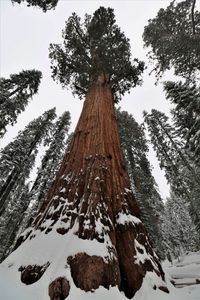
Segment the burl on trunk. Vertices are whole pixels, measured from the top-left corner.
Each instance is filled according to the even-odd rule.
[[[164,280],[164,274],[148,240],[147,233],[139,217],[139,209],[135,198],[131,190],[129,179],[122,153],[116,119],[112,92],[106,76],[102,75],[89,89],[78,124],[69,148],[65,156],[60,169],[44,203],[43,204],[28,236],[24,236],[22,240],[34,238],[34,229],[40,230],[47,235],[54,230],[59,235],[67,236],[72,228],[76,228],[74,233],[80,240],[96,240],[99,245],[104,244],[108,255],[89,255],[86,250],[65,258],[75,285],[86,291],[91,291],[101,286],[108,288],[112,286],[118,286],[128,298],[132,298],[136,292],[141,286],[145,275],[148,270],[154,272]],[[50,299],[62,299],[62,296],[54,296],[50,285]],[[61,280],[56,280],[56,287],[61,285]]]

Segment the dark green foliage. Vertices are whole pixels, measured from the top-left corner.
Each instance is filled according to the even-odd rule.
[[[41,71],[31,70],[23,71],[18,74],[12,74],[9,79],[0,78],[0,116],[1,114],[0,123],[0,138],[5,134],[7,125],[13,125],[17,120],[17,116],[24,110],[28,103],[28,101],[32,96],[38,92],[38,89],[42,75]]]
[[[161,220],[163,212],[164,206],[161,198],[158,192],[157,187],[155,180],[152,175],[150,166],[149,162],[147,158],[148,148],[143,127],[139,125],[134,119],[132,115],[128,114],[126,111],[122,111],[121,112],[119,108],[116,112],[122,147],[124,154],[128,171],[132,184],[133,189],[140,207],[142,219],[149,233],[154,247],[156,251],[160,258],[164,259],[165,255],[163,250],[161,228]]]
[[[149,20],[149,24],[145,27],[143,36],[144,42],[146,47],[150,46],[151,50],[148,55],[151,60],[156,61],[155,69],[157,76],[161,75],[165,71],[174,68],[175,75],[180,75],[186,78],[193,78],[199,74],[200,68],[200,12],[195,9],[195,0],[188,0],[177,3],[176,1],[172,1],[166,9],[160,9],[155,19]]]
[[[19,4],[23,2],[27,2],[27,6],[33,6],[41,8],[44,11],[42,12],[46,12],[48,10],[55,9],[56,6],[58,2],[58,0],[11,0],[13,4],[14,3],[18,3]]]
[[[75,13],[67,20],[65,28],[62,33],[63,40],[63,44],[50,44],[50,56],[52,63],[52,75],[54,79],[60,81],[63,87],[70,86],[74,94],[77,94],[81,99],[87,91],[89,86],[97,77],[103,73],[109,76],[111,85],[115,98],[116,102],[120,100],[122,95],[133,87],[140,83],[140,76],[144,68],[144,63],[136,59],[131,61],[130,45],[128,40],[120,29],[116,24],[113,9],[101,7],[94,12],[93,16],[85,15],[84,23]]]
[[[171,111],[173,116],[173,120],[176,127],[176,130],[181,137],[185,140],[185,148],[189,150],[192,156],[194,161],[199,165],[200,161],[200,104],[200,89],[193,85],[191,86],[186,83],[184,84],[180,82],[177,83],[169,81],[164,83],[164,88],[167,97],[175,107]]]
[[[0,164],[0,216],[4,212],[7,200],[9,200],[9,196],[14,190],[18,183],[22,178],[26,179],[29,175],[34,163],[36,156],[38,147],[44,140],[44,144],[47,144],[49,141],[48,136],[52,126],[52,121],[55,117],[55,109],[51,109],[38,118],[34,120],[27,125],[24,130],[20,132],[13,142],[11,142],[1,151]]]

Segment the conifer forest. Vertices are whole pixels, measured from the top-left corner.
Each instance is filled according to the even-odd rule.
[[[0,104],[0,300],[7,300],[170,300],[198,300],[200,293],[200,4],[198,0],[152,0],[136,1],[46,0],[0,0],[1,6]]]

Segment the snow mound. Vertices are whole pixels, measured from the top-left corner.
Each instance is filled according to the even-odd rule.
[[[21,265],[26,263],[23,253],[29,251],[30,241],[21,246],[18,251],[21,251],[21,259],[16,264],[15,256],[19,258],[19,254],[16,249],[0,266],[0,282],[1,300],[49,300],[48,289],[49,281],[53,280],[61,273],[65,272],[67,278],[69,279],[71,288],[70,291],[70,295],[65,299],[70,300],[100,300],[104,299],[109,300],[127,300],[124,294],[119,291],[117,287],[112,287],[108,290],[103,287],[100,287],[93,292],[85,292],[75,286],[67,268],[63,270],[63,258],[66,257],[66,247],[63,251],[63,255],[60,256],[60,267],[58,264],[54,265],[53,261],[58,261],[58,256],[56,259],[51,255],[57,256],[56,249],[59,249],[59,256],[60,252],[58,239],[52,249],[49,249],[47,240],[43,242],[46,243],[46,251],[45,258],[49,258],[50,265],[45,273],[38,281],[31,285],[26,285],[21,282],[20,277],[21,273],[17,270]],[[167,285],[170,292],[169,294],[165,293],[157,288],[155,288],[155,282],[157,286],[163,285],[159,278],[152,272],[147,272],[142,285],[142,286],[132,299],[137,300],[199,300],[200,290],[200,285],[192,285],[181,288],[175,288],[170,282],[173,276],[180,276],[183,268],[187,279],[191,277],[191,273],[195,276],[200,274],[200,252],[190,253],[182,257],[179,262],[176,262],[173,266],[165,263],[164,267],[166,274]],[[39,256],[35,257],[34,252],[29,253],[32,257],[34,264],[36,259],[38,263],[43,264],[47,261],[43,259],[44,255],[41,251]],[[102,249],[97,250],[95,244],[93,250],[91,247],[91,240],[88,249],[88,254],[92,255],[98,253],[95,251],[100,251],[102,256]],[[69,247],[68,248],[67,252],[73,254],[74,250]],[[77,245],[77,250],[79,251],[83,245]],[[38,243],[38,247],[41,248],[41,242],[39,238]],[[86,245],[84,245],[84,250],[86,249]],[[73,234],[70,239],[74,238]],[[69,240],[67,245],[70,245]],[[57,269],[55,273],[55,268]]]

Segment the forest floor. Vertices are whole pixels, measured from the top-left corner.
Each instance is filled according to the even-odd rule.
[[[200,252],[195,252],[197,253],[189,253],[172,262],[171,264],[167,263],[165,267],[171,279],[171,281],[175,287],[180,288],[187,286],[191,286],[193,285],[200,284]]]
[[[152,285],[156,280],[149,271],[140,290],[134,296],[133,300],[199,300],[200,290],[200,251],[191,253],[188,253],[171,263],[166,261],[162,264],[165,271],[167,284],[170,293],[167,294],[159,290],[153,290]],[[35,287],[35,293],[25,289],[23,284],[19,284],[19,279],[13,274],[8,273],[6,269],[2,266],[0,269],[0,300],[44,300],[49,299],[48,295],[44,296],[44,298],[38,297],[36,290],[42,288],[44,291],[44,286],[40,286]],[[68,297],[67,300],[104,300],[102,299],[111,300],[127,300],[123,293],[120,293],[117,288],[111,288],[109,291],[101,287],[93,293],[86,293],[76,288],[76,295],[74,294]]]
[[[168,298],[171,300],[200,300],[200,251],[196,252],[190,252],[182,256],[175,260],[171,263],[167,261],[163,263],[163,267],[168,278],[166,279],[174,284],[171,288],[176,298]]]

